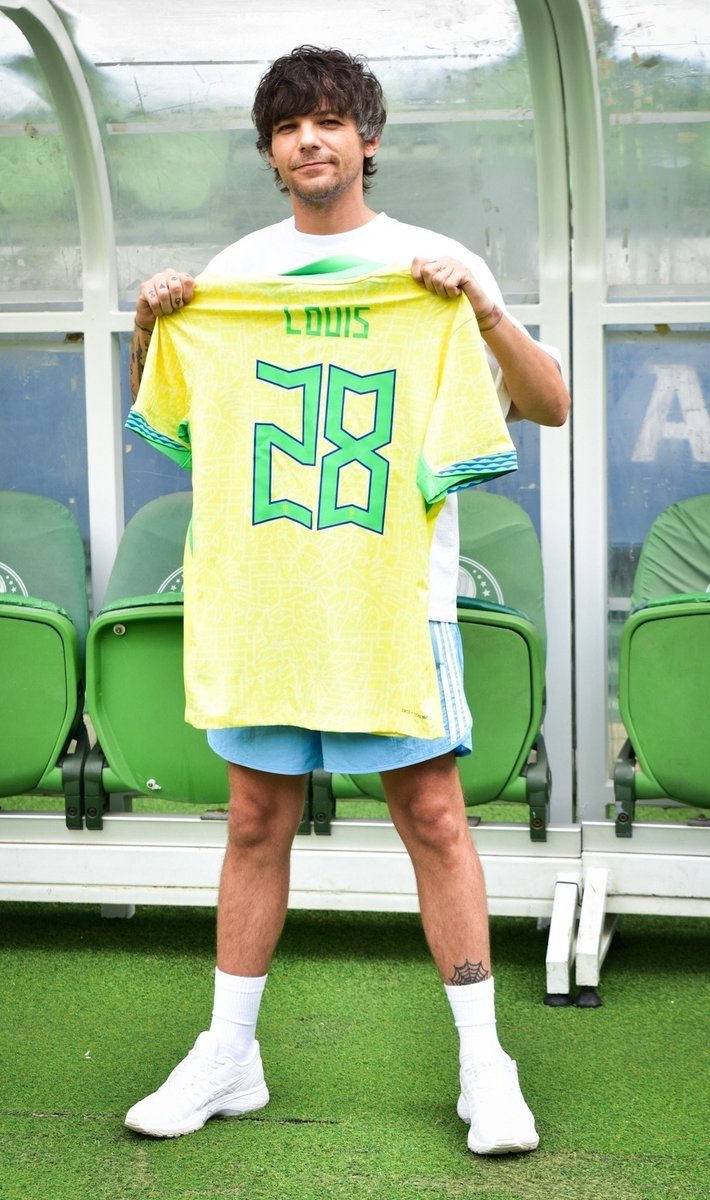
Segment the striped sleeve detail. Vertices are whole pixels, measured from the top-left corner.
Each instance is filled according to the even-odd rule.
[[[156,449],[172,459],[185,469],[190,470],[192,465],[192,452],[189,446],[160,432],[150,425],[140,413],[133,408],[126,421],[126,428],[137,434]]]
[[[449,493],[486,482],[513,471],[517,469],[517,452],[513,449],[505,451],[476,457],[451,464],[445,468],[435,472],[422,459],[419,465],[417,483],[429,507],[439,502]]]

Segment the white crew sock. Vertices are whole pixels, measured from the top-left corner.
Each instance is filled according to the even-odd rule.
[[[494,982],[493,977],[481,982],[461,985],[444,985],[460,1038],[460,1058],[479,1063],[487,1063],[509,1058],[499,1043],[496,1028]]]
[[[210,1031],[216,1039],[218,1056],[227,1055],[240,1064],[245,1064],[252,1056],[255,1045],[255,1032],[260,1004],[267,977],[244,977],[228,974],[216,967],[213,1011]]]

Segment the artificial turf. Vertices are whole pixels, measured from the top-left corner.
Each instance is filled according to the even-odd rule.
[[[707,921],[627,916],[620,941],[603,964],[600,1009],[548,1008],[543,1005],[545,937],[528,918],[493,918],[492,928],[499,1025],[503,1044],[518,1060],[524,1091],[536,1115],[542,1143],[533,1155],[481,1159],[466,1151],[465,1126],[456,1118],[457,1068],[456,1040],[448,1007],[427,952],[416,915],[290,912],[262,1005],[259,1034],[272,1100],[267,1109],[236,1120],[211,1122],[197,1134],[171,1141],[147,1140],[124,1129],[123,1117],[130,1104],[160,1083],[210,1017],[215,915],[208,909],[140,908],[132,920],[104,920],[96,907],[9,903],[0,905],[0,973],[3,1015],[0,1042],[0,1198],[8,1200],[403,1200],[475,1197],[482,1200],[704,1200],[710,1193],[705,1121],[708,1093],[704,1024],[707,1008]]]

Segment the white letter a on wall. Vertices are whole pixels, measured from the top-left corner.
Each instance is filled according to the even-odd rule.
[[[682,439],[687,441],[694,461],[710,463],[710,417],[705,405],[698,375],[693,368],[672,365],[654,367],[656,381],[636,444],[631,457],[632,462],[652,462],[656,459],[660,442],[666,439]],[[678,404],[683,420],[668,420],[668,415],[675,399]]]

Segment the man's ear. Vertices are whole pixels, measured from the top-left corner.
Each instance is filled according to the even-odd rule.
[[[363,143],[363,151],[364,157],[369,158],[373,157],[379,149],[381,140],[379,134],[373,139]]]

